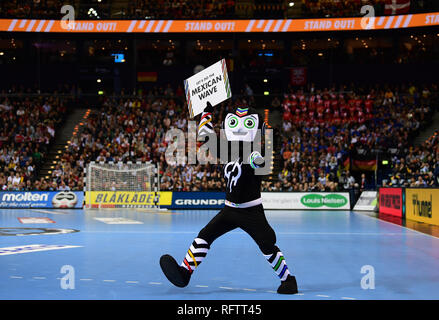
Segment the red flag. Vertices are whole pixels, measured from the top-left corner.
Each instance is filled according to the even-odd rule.
[[[302,86],[306,85],[307,81],[307,68],[305,67],[295,67],[290,69],[290,81],[293,86]]]
[[[410,9],[410,0],[386,0],[384,14],[387,15],[404,14],[409,13]]]

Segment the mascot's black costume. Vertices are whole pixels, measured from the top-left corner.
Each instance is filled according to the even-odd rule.
[[[224,168],[224,176],[227,181],[225,206],[199,233],[192,243],[180,265],[176,261],[171,255],[163,255],[160,260],[160,265],[167,279],[176,286],[181,287],[187,286],[194,270],[202,263],[215,239],[236,228],[240,228],[249,234],[254,240],[282,283],[276,292],[283,294],[294,294],[298,292],[295,276],[291,275],[282,252],[276,245],[276,236],[265,216],[260,192],[262,177],[255,174],[255,169],[261,167],[264,163],[264,159],[259,152],[253,151],[244,163],[244,156],[240,149],[239,156],[226,164]],[[253,142],[259,128],[263,132],[265,125],[260,115],[251,108],[243,107],[238,107],[235,113],[228,113],[223,124],[224,130],[228,141]],[[215,132],[212,123],[212,106],[208,103],[207,107],[202,114],[198,129],[199,137],[207,133],[211,134]]]

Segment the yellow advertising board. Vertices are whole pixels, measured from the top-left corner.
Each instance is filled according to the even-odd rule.
[[[406,219],[415,221],[422,222],[434,225],[439,225],[439,189],[429,188],[406,188],[405,193],[406,197],[405,201],[406,207]]]
[[[156,204],[167,206],[172,204],[172,191],[157,192],[157,199],[154,192],[120,191],[87,191],[85,196],[86,204],[92,207],[135,207],[152,206]]]

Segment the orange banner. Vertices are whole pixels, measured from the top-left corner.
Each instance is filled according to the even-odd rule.
[[[439,25],[439,12],[435,13],[415,14],[366,18],[340,18],[318,19],[295,19],[267,20],[263,19],[255,20],[78,20],[69,24],[69,21],[53,20],[11,19],[0,19],[0,32],[40,32],[107,33],[205,33],[252,32],[300,32],[323,31],[343,31],[358,30],[410,28],[415,27],[435,26]]]

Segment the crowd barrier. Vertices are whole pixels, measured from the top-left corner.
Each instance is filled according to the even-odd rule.
[[[105,191],[92,191],[86,193],[85,200],[92,207],[104,207],[120,208],[150,206],[158,203],[162,208],[177,209],[220,209],[224,206],[225,200],[225,192],[178,192],[164,191],[160,192],[158,197],[155,197],[154,192]],[[342,210],[349,210],[351,206],[350,194],[346,192],[262,192],[262,196],[264,208],[269,209],[300,209],[305,210],[309,209]]]
[[[354,207],[351,194],[347,192],[262,192],[263,205],[265,209],[304,210],[350,210],[353,206],[353,210],[374,210],[377,204],[381,213],[411,220],[435,225],[439,225],[439,188],[383,188],[378,190],[378,203],[376,203],[377,191],[367,191],[363,192]],[[0,196],[0,208],[82,208],[85,201],[92,206],[125,208],[130,207],[148,206],[158,203],[160,207],[172,209],[220,209],[224,206],[225,198],[225,192],[179,192],[161,191],[158,198],[153,192],[107,191],[77,192],[65,191],[1,191]]]
[[[408,220],[430,224],[439,226],[439,188],[379,188],[379,212],[403,218]]]
[[[378,191],[378,200],[376,191],[363,191],[354,207],[350,192],[262,192],[263,205],[265,209],[296,210],[351,210],[368,210],[373,211],[378,204],[379,214],[384,214],[413,221],[426,223],[439,226],[439,188],[417,188],[381,187]],[[89,192],[69,191],[0,191],[0,208],[16,209],[21,208],[83,208],[84,201],[92,207],[123,208],[148,206],[159,204],[161,208],[176,209],[221,209],[225,203],[225,192],[183,192],[161,191],[158,196],[153,192],[115,191],[93,191]]]
[[[92,191],[88,192],[54,191],[14,191],[6,192],[0,192],[0,208],[82,208],[85,201],[90,207],[112,208],[148,207],[157,204],[162,208],[175,209],[221,209],[225,203],[225,192],[179,192],[163,191],[157,194],[153,192],[118,191]],[[351,201],[349,192],[262,192],[263,205],[265,209],[322,210],[351,210]]]

